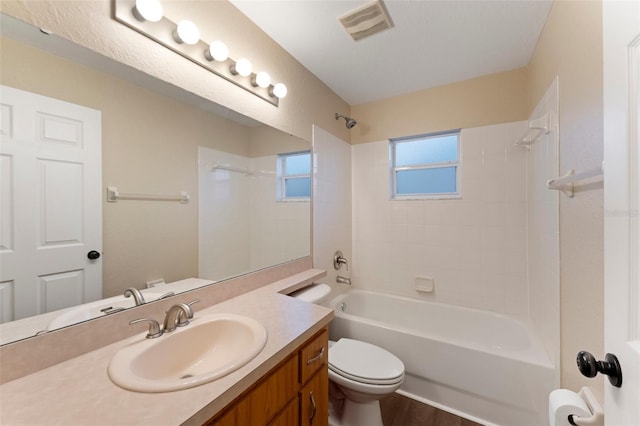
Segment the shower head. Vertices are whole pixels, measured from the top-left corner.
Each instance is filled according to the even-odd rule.
[[[335,113],[335,118],[337,121],[340,117],[341,118],[345,119],[345,124],[347,129],[351,129],[356,126],[357,122],[356,120],[347,116],[342,115],[337,113]]]

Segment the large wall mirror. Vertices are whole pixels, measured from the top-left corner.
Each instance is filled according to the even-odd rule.
[[[2,344],[135,306],[135,297],[124,297],[126,288],[138,288],[148,303],[166,294],[213,283],[310,255],[310,142],[282,132],[119,64],[2,14],[1,24],[0,84],[17,97],[2,96],[2,198],[0,310]],[[93,163],[47,157],[50,143],[73,148],[96,123],[73,115],[76,107],[98,112],[98,161]],[[47,154],[32,153],[34,169],[17,168],[20,116],[32,110],[35,144]],[[79,257],[81,266],[66,265],[49,269],[42,266],[52,261],[37,256],[63,246],[72,250],[59,258]],[[36,240],[34,252],[21,261],[18,257],[21,239]],[[85,175],[98,176],[97,194],[82,193]],[[91,208],[99,213],[95,228],[86,219]],[[99,226],[98,242],[87,244],[84,240]],[[108,202],[108,187],[116,187],[119,197]],[[148,283],[162,280],[169,284],[146,288]],[[30,215],[37,221],[32,226],[23,220]],[[14,273],[17,264],[26,265],[23,272]],[[100,272],[95,276],[88,268],[97,265]],[[93,201],[94,207],[80,207],[80,203]],[[62,112],[57,112],[55,101],[62,101]],[[180,202],[183,191],[190,199]],[[34,231],[23,236],[23,229]]]

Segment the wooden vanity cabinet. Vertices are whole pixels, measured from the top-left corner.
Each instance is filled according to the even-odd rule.
[[[328,426],[328,330],[324,328],[297,349],[281,363],[269,372],[251,388],[217,415],[204,424],[208,425],[229,426]]]
[[[309,382],[304,385],[300,390],[300,420],[299,425],[318,426],[326,426],[328,423],[328,372],[325,367],[312,377]]]

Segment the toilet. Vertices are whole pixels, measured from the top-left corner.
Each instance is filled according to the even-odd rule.
[[[404,365],[400,359],[386,350],[375,345],[354,339],[342,338],[337,341],[329,341],[329,353],[328,358],[329,376],[330,382],[335,386],[330,386],[330,399],[333,403],[329,422],[330,426],[383,426],[380,409],[379,400],[396,391],[401,385],[404,379]],[[290,295],[312,303],[319,303],[327,297],[331,288],[325,284],[315,284]],[[342,407],[335,407],[335,401],[343,401]]]

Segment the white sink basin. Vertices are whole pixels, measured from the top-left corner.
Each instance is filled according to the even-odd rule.
[[[144,392],[164,392],[184,389],[200,385],[220,378],[242,367],[256,356],[265,346],[267,339],[266,329],[254,319],[240,315],[221,313],[194,318],[190,324],[154,339],[145,339],[146,333],[142,334],[139,340],[120,350],[111,360],[108,370],[111,380],[119,386],[129,390]]]
[[[50,331],[92,319],[105,316],[106,314],[103,310],[110,308],[114,310],[121,308],[129,309],[135,306],[135,302],[133,298],[126,298],[122,295],[104,300],[100,300],[88,303],[72,308],[66,310],[52,320],[46,329]],[[166,293],[159,292],[145,292],[144,295],[148,302],[154,301]]]

